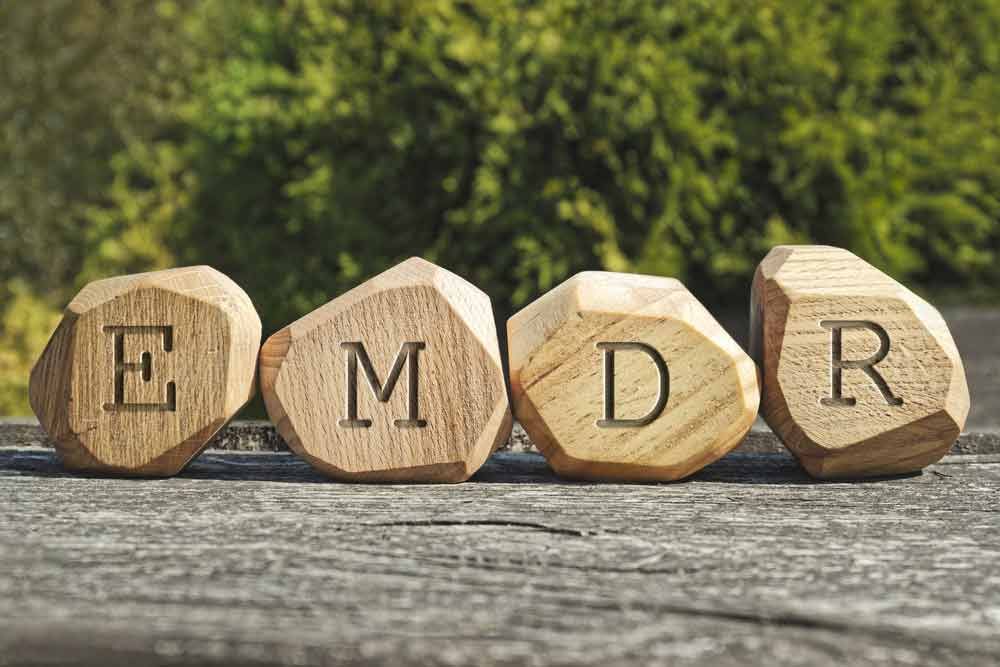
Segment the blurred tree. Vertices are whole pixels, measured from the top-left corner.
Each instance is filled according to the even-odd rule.
[[[42,350],[50,334],[55,328],[59,319],[58,311],[36,297],[24,283],[18,282],[6,286],[7,298],[0,312],[0,331],[3,335],[0,347],[0,414],[27,414],[28,369],[34,361],[35,353]]]
[[[132,1],[110,3],[97,0],[41,0],[0,4],[0,125],[4,138],[0,145],[0,243],[10,244],[17,240],[18,252],[0,254],[0,276],[30,276],[33,288],[46,296],[55,291],[61,297],[74,288],[85,261],[103,239],[87,224],[87,208],[107,203],[106,190],[113,176],[112,159],[130,141],[144,140],[155,125],[168,91],[156,89],[166,77],[155,76],[158,69],[176,76],[182,71],[180,58],[172,55],[176,45],[168,47],[179,31],[170,19],[180,9],[177,3]],[[128,251],[105,251],[114,255],[137,254],[136,267],[158,262],[156,248],[135,248]]]
[[[0,363],[0,414],[27,412],[26,387],[28,371],[55,323],[58,309],[90,274],[102,270],[140,270],[172,263],[171,255],[149,225],[132,225],[126,230],[99,223],[89,212],[111,205],[107,192],[114,176],[114,157],[131,142],[143,142],[153,135],[178,84],[192,49],[185,49],[180,14],[190,2],[149,2],[133,0],[112,3],[98,0],[37,0],[0,3],[0,245]]]
[[[1000,26],[1000,2],[950,4],[926,0],[795,3],[691,0],[669,3],[630,0],[598,5],[583,0],[375,2],[291,0],[233,7],[224,25],[240,34],[231,52],[197,72],[167,137],[132,146],[106,216],[135,225],[158,218],[177,256],[184,262],[211,261],[243,282],[262,308],[267,329],[275,328],[406,255],[419,254],[452,268],[488,289],[504,308],[520,305],[582,267],[678,274],[709,300],[742,300],[753,265],[772,243],[805,240],[847,245],[903,279],[968,286],[993,279],[997,241],[999,51],[992,37]]]

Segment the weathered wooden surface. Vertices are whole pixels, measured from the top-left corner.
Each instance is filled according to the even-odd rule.
[[[596,665],[665,663],[727,665],[939,664],[996,665],[1000,656],[1000,455],[950,456],[919,475],[859,483],[820,483],[808,479],[788,454],[731,454],[685,482],[662,485],[560,483],[537,454],[500,452],[468,484],[441,486],[363,486],[331,482],[288,453],[205,452],[179,477],[162,481],[72,477],[62,472],[51,449],[6,446],[0,454],[0,664],[326,664],[330,663]],[[997,436],[981,436],[978,448],[995,447]]]
[[[219,432],[209,444],[208,449],[217,451],[256,452],[287,452],[287,447],[270,423],[262,421],[238,421],[230,424]],[[0,418],[0,446],[35,447],[52,447],[51,443],[36,421],[30,418]],[[953,446],[951,454],[1000,454],[1000,429],[988,429],[964,434]],[[764,424],[759,424],[735,450],[739,453],[783,453],[788,451],[771,433]],[[538,451],[519,424],[515,423],[511,437],[499,450],[506,452],[534,452]]]

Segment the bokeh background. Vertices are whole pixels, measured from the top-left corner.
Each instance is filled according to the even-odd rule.
[[[383,1],[379,0],[5,0],[0,3],[0,414],[27,414],[27,373],[58,320],[60,310],[84,283],[102,276],[205,262],[229,274],[248,291],[262,315],[267,334],[406,256],[421,255],[465,276],[490,293],[501,319],[578,270],[595,268],[677,276],[713,308],[745,310],[752,269],[773,243],[826,242],[849,248],[939,303],[1000,304],[1000,0],[869,0],[792,2],[753,0],[608,1],[582,0]]]

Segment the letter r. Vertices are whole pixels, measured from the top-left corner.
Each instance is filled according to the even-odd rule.
[[[882,376],[874,367],[886,357],[890,350],[890,337],[882,326],[869,321],[851,320],[835,321],[820,321],[820,326],[831,331],[831,397],[821,399],[822,404],[828,406],[856,406],[856,398],[842,396],[842,377],[844,369],[860,369],[870,378],[882,395],[888,405],[899,406],[903,404],[902,400],[894,396],[888,384]],[[880,342],[879,350],[869,358],[858,361],[843,359],[842,333],[844,329],[866,329],[876,334]]]

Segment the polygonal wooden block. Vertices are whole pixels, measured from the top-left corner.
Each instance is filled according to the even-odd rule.
[[[356,287],[271,336],[261,349],[261,386],[268,413],[290,448],[325,474],[344,481],[392,481],[457,482],[467,480],[509,436],[512,424],[490,298],[469,282],[423,259],[412,258]]]
[[[680,282],[669,278],[587,271],[573,277],[511,317],[507,324],[514,414],[560,476],[596,480],[649,481],[682,479],[724,455],[740,443],[755,420],[759,401],[757,371],[751,359]]]
[[[913,472],[938,460],[947,453],[962,430],[970,406],[963,364],[945,321],[933,307],[888,276],[846,250],[823,246],[776,246],[757,268],[752,290],[751,351],[763,370],[762,412],[765,419],[810,474],[821,478],[860,477]]]
[[[247,294],[231,280],[208,266],[197,266],[110,278],[87,284],[68,306],[62,320],[31,373],[29,389],[30,404],[68,468],[94,472],[141,476],[169,476],[179,472],[253,395],[256,360],[261,338],[261,322]]]

